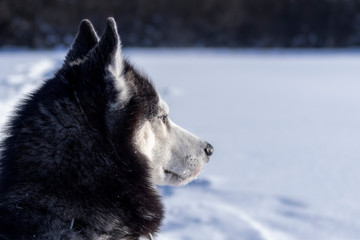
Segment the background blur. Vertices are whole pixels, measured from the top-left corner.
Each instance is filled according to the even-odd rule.
[[[316,48],[325,47],[349,47],[360,46],[360,0],[204,0],[126,0],[29,0],[0,0],[0,46],[23,46],[33,48],[50,48],[70,45],[81,19],[88,18],[92,21],[97,29],[103,29],[105,19],[109,16],[114,16],[118,23],[121,36],[125,46],[168,47],[182,47],[186,46],[211,47],[308,47]]]
[[[122,52],[138,67],[150,76],[160,94],[171,108],[170,117],[181,126],[208,141],[216,148],[214,154],[198,179],[182,188],[159,187],[167,212],[157,240],[360,240],[360,230],[360,83],[359,79],[360,59],[360,0],[112,0],[0,0],[0,141],[4,136],[1,131],[18,102],[52,76],[59,68],[83,18],[90,19],[101,36],[108,16],[115,17],[123,44],[127,48]]]

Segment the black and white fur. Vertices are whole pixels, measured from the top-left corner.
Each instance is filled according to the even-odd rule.
[[[52,79],[47,80],[40,88],[25,99],[12,118],[1,146],[0,173],[0,240],[58,240],[62,239],[83,240],[103,240],[138,239],[142,236],[150,236],[158,231],[163,215],[163,207],[154,185],[178,185],[185,184],[194,178],[208,160],[213,150],[210,144],[203,141],[174,124],[168,117],[168,106],[159,96],[148,79],[133,68],[121,55],[121,45],[114,19],[109,18],[103,36],[99,39],[91,23],[87,20],[82,21],[76,38],[61,68]]]

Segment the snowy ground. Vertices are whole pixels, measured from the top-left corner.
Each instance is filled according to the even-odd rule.
[[[241,50],[155,50],[131,49],[124,52],[132,61],[151,76],[159,91],[171,107],[170,117],[179,124],[214,144],[215,152],[199,179],[185,187],[175,188],[163,187],[159,189],[164,197],[167,214],[158,240],[183,240],[192,239],[225,240],[360,240],[360,61],[360,51],[292,51],[270,50],[247,51]],[[43,51],[31,52],[2,50],[0,54],[0,123],[2,127],[7,116],[20,97],[35,88],[59,66],[65,53],[60,51]]]

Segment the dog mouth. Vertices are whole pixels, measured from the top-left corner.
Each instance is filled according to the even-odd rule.
[[[181,175],[177,173],[167,169],[164,169],[164,171],[167,181],[167,185],[171,185],[176,186],[185,185],[196,177],[199,173],[201,169],[191,172],[193,173],[188,172],[188,175],[184,173],[186,175]]]
[[[179,181],[183,181],[185,178],[178,174],[169,170],[165,169],[164,170],[165,174],[170,177],[170,179]]]

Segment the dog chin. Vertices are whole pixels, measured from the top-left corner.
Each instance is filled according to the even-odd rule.
[[[183,176],[169,170],[164,170],[165,176],[163,185],[178,186],[186,185],[188,183],[195,179],[199,174],[201,170],[200,168],[199,170],[195,170],[193,173],[188,176]]]

